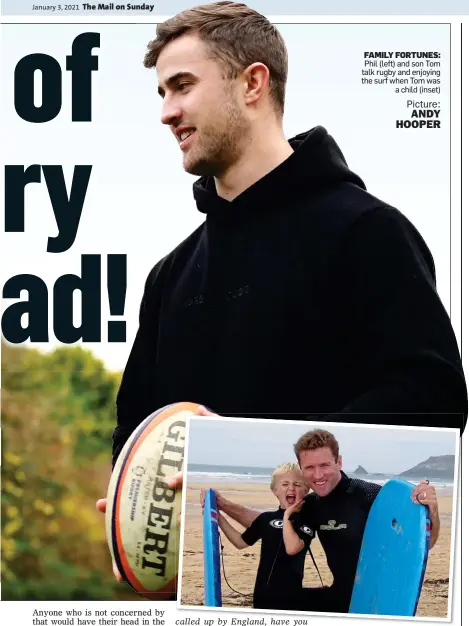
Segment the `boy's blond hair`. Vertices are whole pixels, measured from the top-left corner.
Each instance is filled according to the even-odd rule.
[[[293,473],[298,474],[304,484],[306,490],[309,491],[309,486],[305,480],[301,470],[298,464],[294,462],[285,462],[276,467],[273,472],[272,475],[270,487],[273,492],[276,480],[279,476],[284,475],[288,473]]]

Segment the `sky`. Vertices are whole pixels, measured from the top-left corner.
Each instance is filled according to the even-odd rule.
[[[240,466],[265,467],[274,467],[283,462],[295,460],[293,445],[302,434],[314,428],[323,428],[333,433],[338,441],[345,471],[353,471],[361,464],[368,473],[383,473],[398,474],[433,456],[449,454],[456,454],[456,446],[460,446],[458,431],[447,429],[437,429],[433,430],[373,427],[357,425],[340,425],[315,422],[301,422],[297,423],[260,420],[208,419],[198,418],[190,420],[187,456],[188,463]]]
[[[120,370],[125,366],[138,325],[138,311],[146,278],[152,267],[203,222],[203,216],[196,209],[191,189],[195,178],[183,171],[180,151],[168,128],[160,124],[161,102],[156,91],[156,73],[143,67],[142,61],[147,42],[154,37],[155,26],[147,24],[47,25],[2,25],[2,62],[1,93],[3,142],[9,149],[3,154],[4,164],[62,164],[69,190],[74,165],[91,164],[93,168],[75,244],[62,254],[46,253],[47,238],[56,236],[57,230],[45,183],[28,185],[26,195],[25,233],[6,233],[2,237],[2,283],[15,274],[32,273],[42,277],[49,289],[49,347],[59,344],[53,334],[52,287],[62,273],[80,274],[81,254],[102,254],[102,342],[86,344],[111,369]],[[399,209],[413,222],[426,241],[435,259],[438,291],[448,312],[450,305],[449,32],[449,25],[278,24],[289,51],[289,71],[284,132],[289,137],[321,124],[335,137],[351,169],[363,178],[369,191]],[[398,130],[394,121],[409,118],[408,94],[394,93],[394,85],[362,85],[365,50],[428,50],[441,52],[441,130]],[[14,67],[23,56],[34,53],[50,54],[59,61],[63,71],[63,97],[61,113],[46,124],[29,124],[16,114],[13,95]],[[93,31],[101,34],[100,48],[93,52],[99,59],[99,70],[93,73],[93,117],[91,123],[71,123],[71,76],[65,69],[65,59],[77,34]],[[126,303],[127,342],[111,344],[107,340],[106,330],[109,317],[105,254],[127,254],[128,269]],[[80,325],[79,296],[75,297],[75,325]],[[36,103],[41,101],[41,80],[36,76]],[[3,300],[3,310],[14,301]]]

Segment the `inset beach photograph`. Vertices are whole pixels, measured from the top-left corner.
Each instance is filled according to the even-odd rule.
[[[282,612],[411,616],[448,619],[450,612],[454,517],[456,506],[459,435],[458,430],[241,419],[190,418],[185,485],[181,575],[179,585],[179,605]]]

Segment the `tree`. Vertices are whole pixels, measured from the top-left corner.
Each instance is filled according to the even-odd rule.
[[[111,434],[115,424],[115,401],[120,375],[106,370],[102,362],[81,347],[60,348],[48,353],[26,347],[14,347],[2,343],[2,423],[5,451],[2,472],[2,596],[6,599],[114,599],[115,586],[110,567],[110,557],[105,538],[102,515],[94,510],[95,499],[103,494],[109,479]]]

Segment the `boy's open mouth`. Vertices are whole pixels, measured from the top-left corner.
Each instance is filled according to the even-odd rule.
[[[291,505],[295,503],[296,499],[295,495],[288,495],[287,494],[286,499],[289,505]]]

